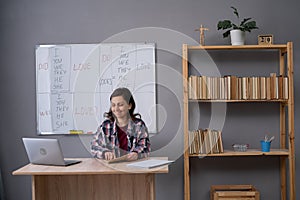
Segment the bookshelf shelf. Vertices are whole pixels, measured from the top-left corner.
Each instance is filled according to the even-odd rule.
[[[233,156],[288,156],[289,154],[289,153],[288,149],[271,149],[270,152],[263,152],[258,149],[248,149],[248,150],[244,152],[240,152],[229,150],[224,150],[224,152],[223,153],[213,154],[190,154],[189,157],[207,157],[205,156],[212,157],[216,157]]]
[[[259,50],[259,49],[266,50],[282,50],[286,53],[287,45],[283,44],[278,44],[280,45],[239,45],[235,46],[229,45],[211,46],[188,46],[186,47],[190,50],[252,50],[250,49]]]
[[[187,101],[191,102],[206,103],[273,103],[271,102],[276,103],[286,103],[289,101],[285,99],[268,100],[226,100],[220,99],[208,100],[204,100],[200,99],[198,100],[190,99]]]
[[[183,90],[184,148],[184,200],[190,200],[190,183],[190,158],[203,157],[222,157],[279,156],[280,160],[279,166],[280,170],[280,183],[281,199],[284,200],[289,196],[289,200],[295,200],[295,157],[294,134],[294,98],[293,43],[289,42],[285,44],[263,45],[249,45],[233,46],[229,45],[207,46],[191,46],[183,43],[182,56]],[[205,139],[203,135],[198,136],[189,126],[189,122],[193,120],[189,113],[189,105],[195,103],[249,103],[248,107],[252,103],[276,103],[280,105],[278,107],[280,120],[279,127],[279,135],[275,138],[279,138],[279,147],[268,152],[262,152],[258,149],[248,149],[244,153],[226,149],[217,153],[210,153],[215,151],[207,149],[204,151],[202,144],[207,147],[207,143],[202,143]],[[201,50],[210,51],[229,51],[233,53],[236,51],[244,51],[245,54],[249,51],[256,51],[260,52],[271,51],[279,52],[278,55],[278,76],[272,72],[269,77],[250,76],[248,80],[247,77],[238,77],[235,75],[230,75],[228,81],[228,76],[224,77],[207,77],[197,74],[193,74],[193,70],[188,69],[192,66],[189,61],[190,56],[198,56],[194,53],[189,53]],[[198,152],[208,152],[210,154],[199,154]],[[223,137],[225,137],[227,133],[222,133]],[[267,81],[261,85],[262,80]],[[263,68],[267,71],[269,69]],[[190,136],[191,132],[193,136]]]

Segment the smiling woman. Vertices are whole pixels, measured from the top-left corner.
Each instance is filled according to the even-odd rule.
[[[98,129],[92,141],[91,153],[95,156],[93,157],[109,160],[122,156],[127,154],[127,160],[136,160],[136,159],[149,156],[150,148],[149,136],[147,127],[142,119],[140,114],[134,112],[136,105],[133,97],[129,89],[125,88],[118,88],[114,90],[110,97],[111,106],[108,112],[104,113],[105,119]]]

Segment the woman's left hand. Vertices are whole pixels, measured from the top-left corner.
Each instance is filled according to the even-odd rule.
[[[127,157],[128,162],[129,161],[133,161],[138,159],[138,153],[134,152],[130,152]]]

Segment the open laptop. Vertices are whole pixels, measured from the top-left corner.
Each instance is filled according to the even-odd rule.
[[[30,163],[34,164],[47,165],[67,166],[81,162],[80,160],[66,160],[64,159],[60,144],[59,143],[58,139],[40,138],[22,138]]]

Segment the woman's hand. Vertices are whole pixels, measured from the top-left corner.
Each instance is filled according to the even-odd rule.
[[[111,160],[115,158],[115,155],[111,152],[105,152],[104,155],[104,159],[107,160]]]
[[[130,152],[127,156],[127,160],[129,161],[133,161],[138,159],[138,153],[134,152]]]

